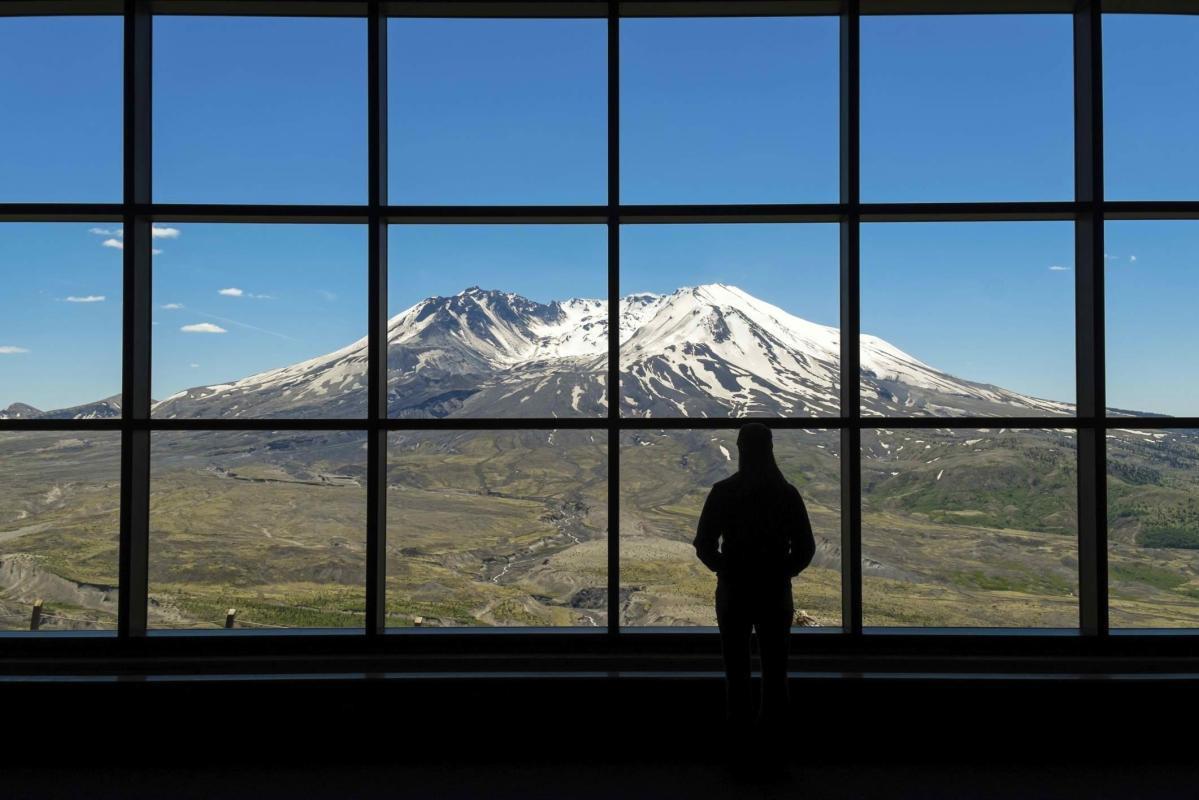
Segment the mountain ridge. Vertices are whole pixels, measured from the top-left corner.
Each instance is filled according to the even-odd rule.
[[[511,292],[472,286],[454,295],[427,297],[388,321],[388,414],[400,418],[484,417],[591,417],[607,415],[608,301],[579,297],[542,303]],[[836,416],[839,407],[840,330],[795,316],[732,285],[717,283],[679,288],[667,294],[635,293],[620,299],[621,375],[620,408],[627,416]],[[164,418],[356,418],[366,413],[367,341],[365,337],[330,353],[228,382],[187,388],[154,404],[152,414]],[[863,415],[1027,416],[1073,414],[1073,404],[1038,398],[992,385],[957,378],[921,361],[879,337],[863,334],[860,339]],[[94,403],[44,413],[20,404],[8,407],[27,418],[82,418],[120,415],[120,395]]]

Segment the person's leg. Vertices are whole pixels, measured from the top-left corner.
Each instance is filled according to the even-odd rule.
[[[787,719],[789,698],[787,674],[790,630],[794,615],[794,608],[789,584],[785,589],[773,590],[762,598],[762,604],[758,611],[756,622],[762,673],[762,695],[759,719],[768,728],[775,729]]]
[[[722,653],[726,676],[726,718],[734,727],[743,727],[752,720],[750,645],[752,622],[739,598],[721,583],[716,590],[716,612],[720,635]]]

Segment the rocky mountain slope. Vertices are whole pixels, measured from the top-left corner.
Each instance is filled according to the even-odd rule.
[[[509,292],[472,287],[452,296],[427,298],[389,320],[388,409],[392,417],[593,417],[607,414],[608,302],[577,298],[543,304]],[[620,300],[622,378],[619,403],[623,414],[640,417],[757,415],[774,416],[837,415],[841,338],[837,328],[806,321],[728,284],[684,287],[666,295],[638,294]],[[162,418],[354,418],[366,412],[367,342],[364,338],[330,354],[224,383],[185,389],[155,404],[153,414]],[[1006,416],[1071,414],[1073,406],[955,377],[923,362],[876,336],[861,336],[861,388],[865,414],[930,414],[954,416]],[[46,412],[16,403],[0,415],[24,418],[89,418],[120,415],[120,396],[82,406]]]

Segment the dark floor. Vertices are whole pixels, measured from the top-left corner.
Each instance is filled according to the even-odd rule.
[[[219,754],[229,767],[216,766],[137,770],[93,768],[12,769],[4,771],[2,795],[13,800],[52,798],[188,800],[195,798],[301,798],[346,800],[350,798],[518,798],[525,800],[676,798],[768,798],[799,797],[857,800],[865,798],[1042,798],[1046,800],[1062,798],[1195,798],[1199,792],[1199,768],[1192,764],[1078,765],[976,763],[969,765],[906,764],[797,764],[769,781],[754,782],[734,777],[721,764],[690,761],[601,763],[580,761],[490,763],[449,761],[423,765],[294,766],[273,768],[253,766],[253,743],[240,737]]]
[[[795,678],[784,769],[755,782],[732,769],[721,752],[722,681],[712,678],[661,677],[584,678],[528,675],[521,677],[177,681],[126,680],[102,685],[49,682],[0,684],[0,800],[55,798],[187,800],[191,798],[438,798],[519,798],[523,800],[758,797],[861,798],[1199,798],[1199,748],[1189,725],[1199,698],[1199,675],[1153,680],[914,677],[910,676]]]

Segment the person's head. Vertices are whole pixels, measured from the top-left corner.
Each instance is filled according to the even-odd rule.
[[[778,470],[773,453],[772,434],[770,428],[761,423],[753,422],[744,424],[739,430],[737,441],[739,459],[738,463],[740,471],[755,472],[761,472],[771,469]]]

